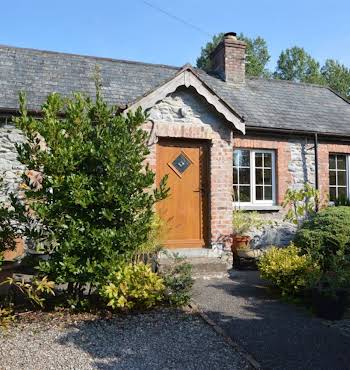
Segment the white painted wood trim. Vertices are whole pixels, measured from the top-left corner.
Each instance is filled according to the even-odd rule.
[[[130,106],[124,111],[125,114],[130,111],[135,111],[139,106],[144,110],[152,108],[156,103],[164,99],[168,95],[174,92],[179,86],[193,87],[199,94],[205,98],[208,103],[214,106],[216,110],[224,116],[227,120],[233,124],[235,128],[245,134],[245,125],[235,113],[235,112],[223,103],[218,96],[211,92],[201,80],[189,69],[185,69],[169,81]]]

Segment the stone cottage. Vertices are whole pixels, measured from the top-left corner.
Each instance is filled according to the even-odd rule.
[[[169,233],[166,245],[171,248],[210,248],[220,246],[223,238],[231,232],[232,211],[235,207],[263,212],[276,220],[281,220],[281,203],[287,187],[297,188],[308,182],[320,190],[321,194],[333,200],[341,196],[349,196],[350,188],[349,166],[350,154],[350,103],[327,87],[291,82],[250,78],[245,77],[245,43],[236,39],[235,33],[228,33],[212,54],[213,71],[208,74],[189,65],[180,68],[169,66],[1,46],[0,54],[0,168],[6,187],[14,187],[20,165],[16,160],[15,143],[23,139],[21,135],[11,124],[11,116],[18,112],[18,92],[26,91],[31,114],[39,115],[41,105],[48,94],[55,91],[66,96],[77,90],[94,96],[93,70],[99,65],[104,98],[111,104],[116,104],[125,112],[141,107],[150,114],[144,128],[149,132],[150,155],[149,161],[157,175],[157,182],[168,173],[171,196],[159,204],[158,211],[169,224]],[[264,243],[287,243],[290,228],[281,222]]]

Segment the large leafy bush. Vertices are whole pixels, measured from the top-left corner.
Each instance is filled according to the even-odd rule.
[[[143,263],[134,264],[130,263],[123,266],[116,272],[110,276],[109,283],[101,288],[100,293],[103,298],[107,300],[107,305],[114,309],[150,308],[163,300],[163,293],[165,288],[163,280],[160,276],[152,271],[151,266]]]
[[[282,295],[287,296],[292,296],[300,293],[300,291],[309,286],[310,282],[316,279],[320,272],[320,268],[312,259],[309,255],[301,255],[300,250],[293,244],[285,248],[281,248],[273,247],[263,254],[259,260],[258,265],[262,278],[270,281],[281,290]]]
[[[26,137],[26,143],[17,146],[19,159],[28,169],[23,176],[23,189],[28,225],[36,225],[36,227],[26,227],[26,234],[41,250],[50,256],[49,260],[40,262],[39,270],[59,283],[69,283],[69,289],[77,294],[81,293],[86,285],[94,286],[103,284],[108,276],[119,268],[121,261],[132,257],[137,249],[146,243],[151,230],[155,203],[166,196],[167,191],[164,179],[158,188],[154,189],[155,175],[145,163],[149,150],[147,146],[147,133],[140,127],[146,118],[141,111],[123,116],[116,107],[109,107],[102,99],[97,88],[96,101],[76,93],[73,98],[65,99],[55,93],[50,95],[43,106],[41,119],[35,119],[27,113],[25,96],[20,97],[20,115],[15,121]]]
[[[332,270],[336,258],[339,264],[339,259],[347,259],[350,254],[350,208],[342,206],[340,207],[329,207],[319,212],[312,218],[304,223],[297,233],[295,238],[295,242],[301,249],[304,253],[309,253],[315,261],[320,264],[323,271]]]

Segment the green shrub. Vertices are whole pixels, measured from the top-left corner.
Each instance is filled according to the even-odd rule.
[[[14,312],[13,314],[13,309],[10,307],[1,307],[0,305],[0,329],[5,330],[3,329],[7,329],[11,322],[13,322],[15,319]]]
[[[110,282],[101,288],[100,295],[107,300],[107,305],[114,309],[150,308],[154,306],[162,300],[165,287],[163,280],[160,276],[152,271],[151,266],[143,263],[134,264],[130,263],[123,266],[116,272],[111,275]]]
[[[243,236],[248,234],[252,229],[262,227],[266,222],[260,216],[258,212],[254,211],[245,211],[237,209],[233,211],[232,225],[233,227],[233,232],[234,234]]]
[[[147,263],[154,258],[161,249],[163,244],[166,239],[167,227],[165,222],[160,217],[156,212],[152,217],[151,220],[150,228],[147,239],[146,241],[136,248],[133,258],[132,257],[133,262],[143,262]]]
[[[35,276],[31,282],[25,282],[22,278],[22,281],[17,281],[10,277],[9,277],[2,282],[1,281],[0,285],[8,285],[17,288],[23,295],[27,297],[30,302],[35,306],[36,305],[40,306],[43,309],[45,301],[45,297],[50,295],[54,297],[55,293],[54,291],[55,285],[53,281],[48,280],[47,276],[40,278],[36,277]]]
[[[284,196],[284,200],[282,206],[287,209],[287,212],[284,219],[288,221],[293,223],[299,227],[303,224],[304,221],[309,219],[315,214],[319,204],[320,195],[319,191],[314,188],[309,184],[305,183],[302,189],[287,189],[287,190]]]
[[[281,248],[273,247],[263,254],[259,260],[258,265],[262,278],[270,281],[281,290],[282,295],[287,296],[292,296],[297,294],[309,286],[310,281],[315,279],[315,278],[320,272],[319,266],[312,259],[309,255],[301,255],[299,249],[293,244],[285,248]]]
[[[350,207],[341,206],[339,207],[329,207],[321,211],[308,221],[306,221],[298,231],[294,240],[296,245],[301,248],[302,252],[310,254],[315,262],[319,263],[324,272],[332,267],[334,256],[344,256],[345,259],[350,253]]]
[[[155,174],[145,162],[149,152],[147,141],[148,135],[142,127],[145,117],[140,108],[134,113],[122,115],[115,106],[108,106],[101,96],[97,80],[96,99],[91,99],[81,94],[76,94],[71,98],[65,98],[56,93],[49,95],[43,106],[41,119],[36,119],[28,113],[24,94],[20,98],[20,116],[14,120],[18,128],[22,130],[26,138],[25,143],[17,145],[18,159],[28,169],[23,175],[22,191],[27,209],[28,225],[40,225],[40,228],[27,227],[24,234],[34,242],[35,246],[50,256],[48,260],[39,262],[39,271],[59,283],[68,283],[68,288],[72,295],[83,297],[84,286],[88,285],[96,287],[105,283],[107,276],[118,269],[119,265],[124,261],[132,258],[136,250],[147,242],[151,230],[155,203],[167,196],[167,189],[164,178],[154,189]]]
[[[165,290],[165,302],[171,305],[178,306],[183,306],[187,304],[190,300],[191,296],[191,289],[193,285],[192,270],[192,265],[185,260],[179,257],[175,257],[174,263],[165,270],[162,275],[166,289]]]

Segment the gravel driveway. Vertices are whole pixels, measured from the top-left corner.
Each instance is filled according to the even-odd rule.
[[[172,310],[163,310],[109,319],[90,319],[67,323],[63,320],[58,319],[34,320],[34,322],[20,322],[15,327],[11,327],[7,333],[0,332],[0,370],[7,370],[82,369],[202,369],[249,369],[247,362],[199,317],[193,314]]]

